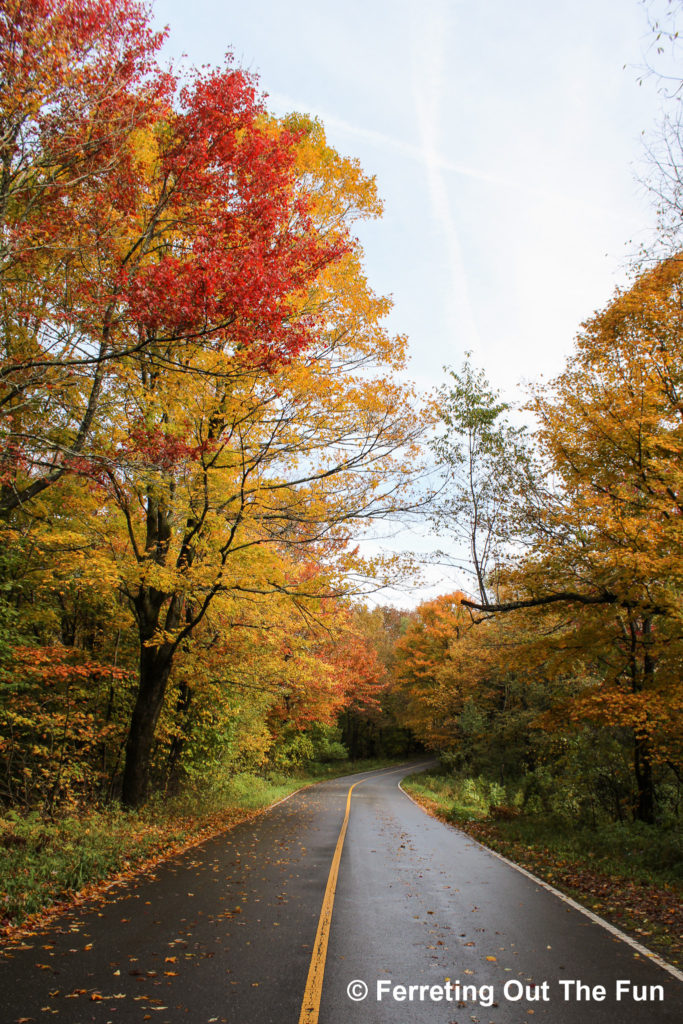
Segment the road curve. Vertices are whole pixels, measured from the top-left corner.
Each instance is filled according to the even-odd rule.
[[[398,781],[414,766],[337,779],[300,792],[253,821],[246,822],[112,892],[106,902],[74,910],[22,944],[7,948],[0,964],[0,1022],[10,1024],[55,1020],[73,1024],[130,1024],[150,1020],[159,1024],[281,1024],[303,1020],[325,1024],[489,1024],[547,1021],[556,1024],[678,1024],[683,1018],[683,984],[669,973],[456,830],[429,817],[398,788]],[[322,956],[323,974],[318,1006],[311,1006],[310,980]],[[321,915],[326,891],[329,928],[321,955]],[[328,884],[337,852],[337,885]],[[339,839],[348,806],[346,833]]]

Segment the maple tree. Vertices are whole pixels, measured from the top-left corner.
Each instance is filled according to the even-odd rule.
[[[7,166],[5,309],[4,411],[5,459],[3,506],[6,512],[29,500],[67,472],[86,472],[112,456],[100,444],[112,418],[120,414],[111,397],[123,360],[147,351],[147,372],[162,373],[167,360],[189,373],[200,347],[249,349],[262,364],[289,358],[306,344],[316,316],[302,309],[292,317],[291,297],[310,283],[326,263],[340,258],[346,240],[324,236],[312,227],[305,191],[294,183],[295,134],[282,127],[272,131],[252,77],[231,65],[188,76],[184,83],[155,69],[152,59],[162,40],[146,27],[147,8],[127,4],[74,2],[66,10],[48,5],[16,23],[24,34],[6,48],[18,66],[7,70],[26,87],[6,96]],[[37,111],[34,93],[41,53],[48,48],[56,73],[42,80]]]
[[[6,622],[22,619],[22,630],[7,647],[66,649],[65,664],[84,651],[76,677],[90,680],[95,695],[88,762],[101,752],[99,776],[112,790],[123,765],[123,800],[132,805],[144,800],[150,777],[168,775],[235,719],[223,700],[219,726],[209,726],[206,711],[220,682],[234,695],[223,672],[215,672],[217,651],[260,669],[266,694],[271,671],[289,677],[284,654],[264,658],[234,638],[270,620],[275,635],[298,614],[309,633],[325,599],[382,569],[349,547],[356,526],[395,511],[405,500],[404,461],[422,428],[411,392],[391,377],[404,358],[405,339],[391,337],[381,324],[390,304],[369,289],[351,228],[354,219],[380,214],[375,181],[327,145],[321,124],[298,114],[279,121],[266,112],[253,77],[232,64],[190,73],[181,81],[156,63],[163,36],[149,29],[149,9],[130,0],[36,0],[3,5],[5,82],[0,113],[6,130],[3,239],[2,488],[3,535],[16,543],[16,558],[6,564]],[[252,732],[237,744],[268,751],[277,699],[251,700]],[[10,758],[46,732],[38,711],[32,726],[28,709],[45,681],[25,670],[25,730],[8,749]],[[345,687],[320,688],[298,658],[308,706],[329,721]],[[288,715],[295,731],[306,726],[295,716],[292,689]],[[37,779],[43,768],[28,761],[26,778]],[[215,671],[199,671],[200,651]],[[173,669],[175,705],[166,699]],[[322,666],[327,656],[319,643],[314,656]],[[90,714],[79,694],[78,715]],[[74,755],[65,738],[64,759]]]
[[[457,740],[456,718],[462,707],[462,694],[458,686],[454,687],[444,679],[452,649],[472,621],[462,604],[463,593],[455,592],[421,604],[412,617],[405,631],[396,641],[394,675],[396,687],[401,696],[401,719],[420,740],[437,749],[446,750]]]
[[[255,118],[253,147],[267,168],[270,152],[284,189],[278,208],[273,176],[266,175],[269,211],[274,202],[294,236],[271,252],[277,282],[270,288],[265,268],[253,288],[254,246],[267,245],[268,219],[252,195],[262,198],[252,180],[243,224],[236,213],[230,230],[248,229],[249,244],[229,254],[232,294],[224,281],[220,301],[231,305],[225,320],[206,322],[206,303],[200,307],[198,325],[160,323],[144,326],[145,344],[110,362],[100,408],[107,418],[93,434],[98,458],[82,459],[70,492],[63,481],[53,498],[33,497],[33,525],[68,496],[74,515],[70,530],[59,529],[68,562],[74,547],[97,551],[101,583],[124,594],[133,612],[139,636],[139,687],[133,701],[124,770],[124,800],[138,803],[146,792],[154,742],[172,667],[208,618],[224,622],[223,606],[231,594],[266,603],[286,595],[301,609],[345,588],[344,576],[373,569],[347,548],[353,525],[393,511],[403,501],[402,454],[423,429],[409,393],[385,371],[400,363],[404,341],[390,337],[379,324],[388,304],[370,292],[348,229],[353,217],[373,215],[379,210],[373,182],[327,147],[321,126],[300,118],[295,133],[263,117]],[[175,254],[170,259],[170,273],[203,275],[201,260],[179,270]],[[143,260],[130,291],[136,297],[148,268]],[[149,264],[153,276],[164,263],[165,255]],[[309,221],[302,213],[307,192],[311,194]],[[239,145],[246,148],[249,136],[241,123]],[[50,530],[37,528],[45,551]],[[251,301],[262,330],[249,321]],[[295,160],[284,160],[282,147],[291,147]],[[259,290],[269,287],[270,306]],[[293,277],[286,272],[292,260],[297,269]],[[306,274],[316,279],[304,290]]]
[[[129,738],[124,785],[135,768],[138,727],[143,736],[141,762],[145,764],[174,655],[220,593],[233,591],[264,598],[283,593],[304,601],[339,589],[343,573],[359,559],[346,553],[350,525],[392,510],[400,499],[400,456],[421,427],[400,386],[369,368],[400,359],[401,342],[389,337],[378,325],[387,305],[370,294],[347,234],[350,217],[375,213],[374,195],[355,167],[332,156],[319,126],[312,125],[300,142],[306,188],[313,188],[312,218],[336,255],[342,240],[346,254],[328,265],[288,317],[288,331],[300,316],[305,325],[320,323],[319,337],[291,361],[268,364],[268,373],[249,351],[200,353],[201,379],[195,380],[191,402],[184,398],[185,367],[157,379],[154,391],[144,390],[147,423],[153,422],[163,458],[140,447],[126,471],[109,475],[110,492],[124,515],[137,568],[126,583],[141,631],[141,691]],[[294,566],[288,573],[267,550],[272,548],[294,552]],[[329,225],[329,208],[341,203],[344,214],[335,228]],[[311,176],[311,152],[322,155],[320,179]],[[310,572],[310,558],[328,563],[327,573]],[[139,384],[146,385],[145,350]],[[132,512],[146,504],[144,520]],[[129,400],[140,405],[140,392]]]
[[[148,27],[149,8],[132,0],[4,0],[0,8],[0,120],[3,129],[2,174],[0,181],[0,211],[3,229],[0,251],[0,272],[5,286],[16,283],[15,274],[41,268],[45,277],[58,265],[64,272],[78,257],[77,247],[87,244],[86,234],[75,231],[68,215],[82,205],[85,221],[96,203],[94,194],[114,172],[125,170],[125,149],[132,135],[156,115],[167,93],[171,77],[161,74],[154,61],[164,36]]]
[[[348,666],[339,651],[347,648],[345,611],[338,602],[325,600],[303,609],[283,595],[253,602],[234,594],[222,594],[212,609],[212,620],[194,634],[191,643],[175,657],[170,700],[165,701],[156,735],[153,773],[163,785],[175,785],[180,781],[210,772],[219,786],[232,769],[255,770],[267,765],[288,769],[316,756],[313,734],[324,736],[326,728],[333,727],[340,708],[357,693],[356,664]]]

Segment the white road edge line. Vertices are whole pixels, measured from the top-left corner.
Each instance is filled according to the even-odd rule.
[[[613,925],[521,866],[463,832],[468,839],[535,883],[545,889],[625,943],[678,980],[683,982],[683,973],[656,954]],[[433,817],[402,787],[401,780],[398,784],[399,790],[428,816]],[[455,825],[448,826],[460,831]]]

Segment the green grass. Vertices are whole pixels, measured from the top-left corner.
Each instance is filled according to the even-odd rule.
[[[126,811],[115,805],[83,811],[51,821],[44,820],[36,813],[24,816],[11,812],[0,818],[0,927],[9,928],[57,903],[67,900],[84,887],[134,871],[150,860],[172,854],[190,842],[203,839],[244,819],[306,785],[342,775],[383,767],[394,762],[376,760],[315,765],[291,775],[270,772],[266,775],[236,773],[217,790],[183,794],[170,800],[157,797],[140,811]]]
[[[413,795],[435,802],[443,816],[454,821],[464,821],[479,820],[485,816],[486,809],[479,793],[465,786],[463,781],[453,779],[437,774],[420,773],[403,780],[402,786]]]

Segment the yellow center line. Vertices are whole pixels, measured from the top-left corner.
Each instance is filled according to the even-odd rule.
[[[331,920],[340,860],[349,819],[352,793],[354,788],[367,780],[363,779],[351,786],[348,791],[345,814],[338,838],[329,874],[314,944],[299,1020],[299,1024],[317,1024],[318,1021]]]
[[[377,778],[377,775],[370,775],[352,785],[348,790],[345,814],[338,838],[329,874],[314,944],[299,1020],[299,1024],[318,1024],[319,1013],[329,936],[340,861],[350,814],[351,798],[353,790],[369,778]],[[392,769],[383,774],[392,774],[405,769],[404,768]]]

